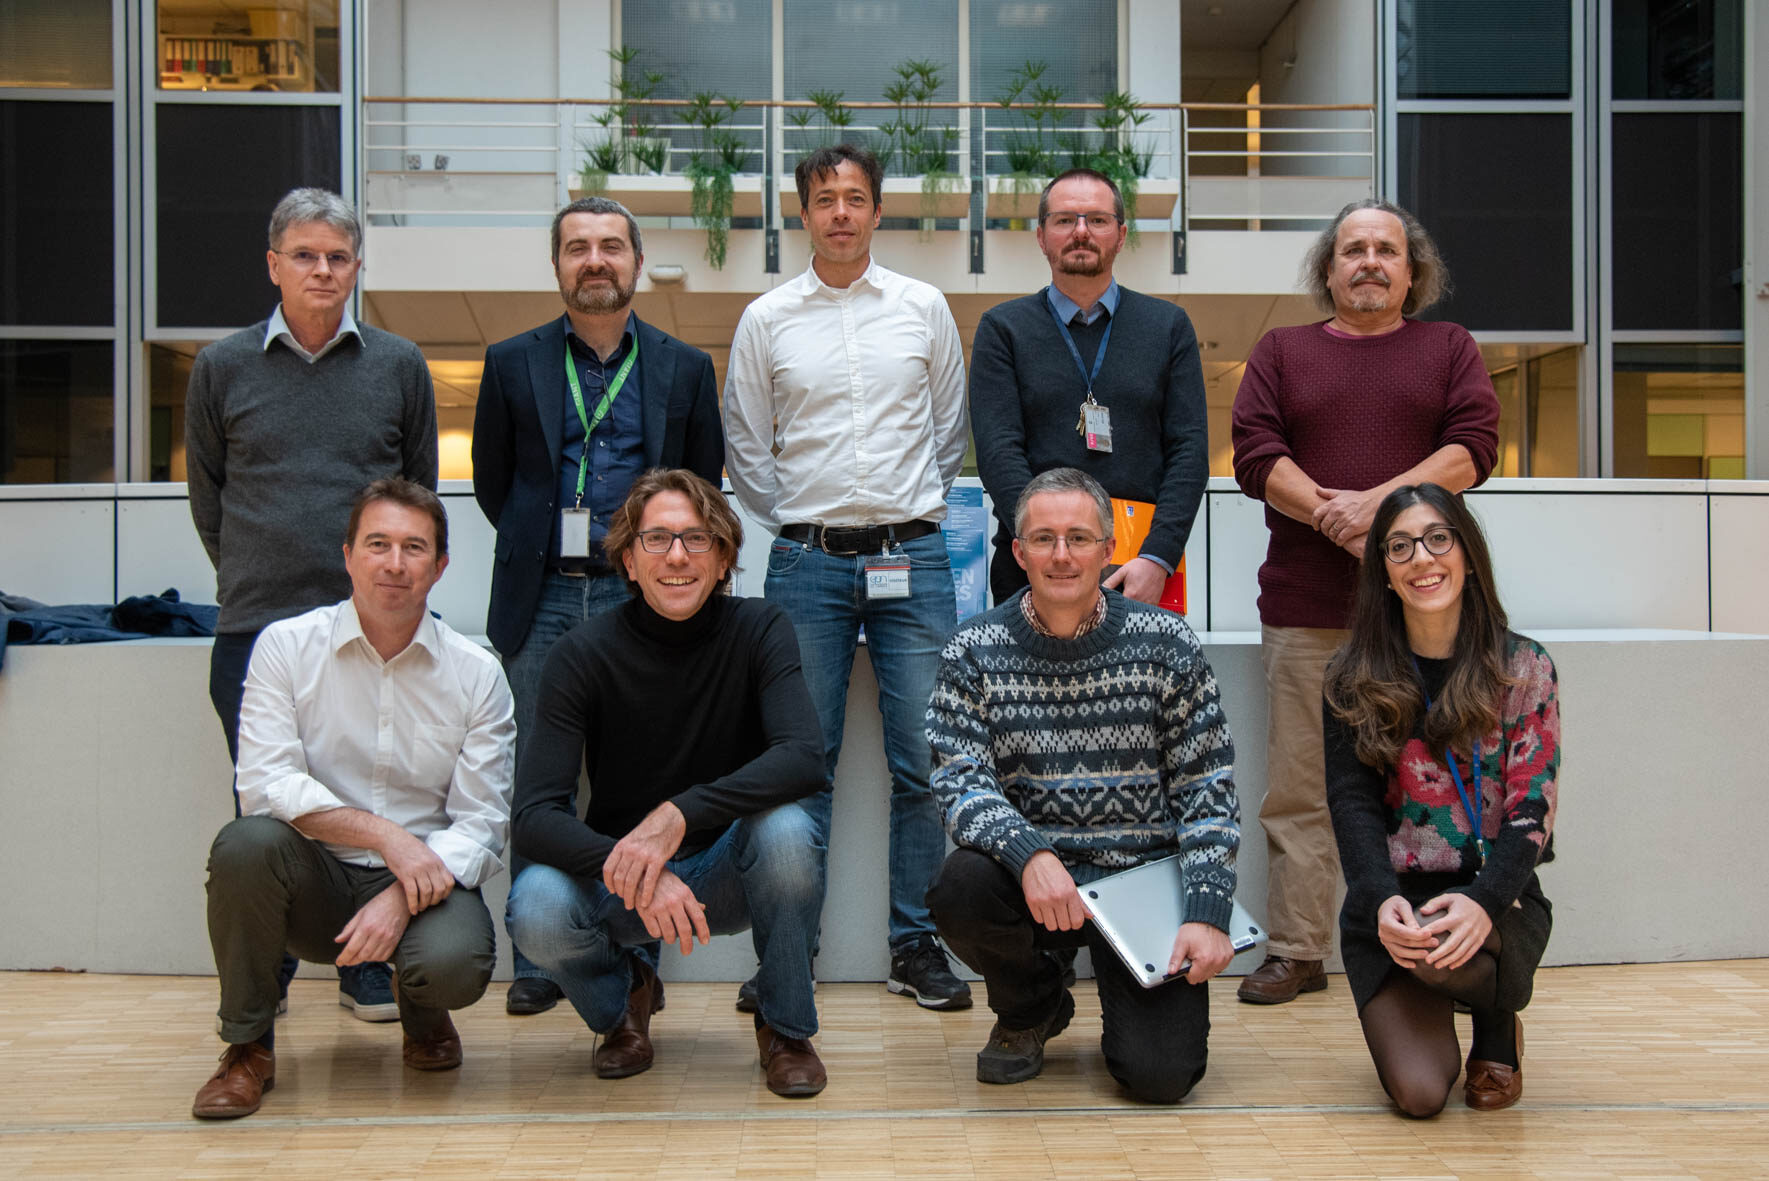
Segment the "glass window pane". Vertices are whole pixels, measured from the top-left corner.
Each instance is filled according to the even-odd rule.
[[[1742,117],[1735,113],[1619,114],[1613,116],[1613,324],[1618,330],[1740,329],[1742,312]]]
[[[0,6],[0,87],[43,87],[89,89],[109,89],[113,86],[111,0],[8,0]]]
[[[1579,393],[1579,349],[1569,348],[1531,360],[1528,364],[1529,435],[1530,460],[1528,474],[1533,477],[1576,477],[1580,476]]]
[[[1562,0],[1396,0],[1396,66],[1400,99],[1468,99],[1567,98],[1571,88],[1571,5]]]
[[[112,110],[111,102],[60,102],[0,101],[0,296],[0,324],[107,326],[115,323]]]
[[[157,106],[157,324],[169,327],[239,327],[266,317],[278,300],[264,264],[268,218],[277,201],[292,188],[311,185],[336,191],[340,183],[339,109],[335,107],[215,106],[178,103]]]
[[[652,99],[689,99],[701,94],[748,101],[769,99],[772,93],[771,47],[772,25],[770,0],[622,0],[621,33],[624,47],[638,52],[631,68],[661,75]],[[647,110],[646,114],[670,140],[666,172],[682,173],[694,153],[709,149],[706,132],[685,126],[681,107]],[[744,157],[737,172],[761,172],[765,108],[752,105],[731,115],[722,127],[735,128]]]
[[[250,7],[213,0],[161,0],[158,11],[158,78],[161,89],[258,91],[337,92],[339,73],[338,0],[255,0]]]
[[[1743,349],[1736,345],[1616,345],[1614,352],[1614,462],[1616,477],[1678,478],[1742,478],[1744,474],[1744,387],[1742,369]]]
[[[842,136],[821,113],[810,116],[803,131],[787,123],[787,145],[795,152],[842,140],[864,144],[880,156],[891,175],[919,174],[929,170],[906,160],[905,141],[912,141],[930,155],[946,147],[944,169],[957,172],[955,129],[960,125],[958,110],[916,111],[913,96],[926,95],[926,101],[958,100],[958,0],[906,0],[885,4],[855,0],[785,0],[783,21],[785,38],[785,98],[798,99],[839,92],[845,101],[898,101],[891,96],[900,93],[908,109],[853,111],[851,126],[861,131]],[[905,125],[896,135],[878,129],[896,124]]]
[[[1022,0],[973,0],[970,6],[972,74],[970,99],[990,103],[1002,100],[1029,64],[1043,67],[1040,77],[1026,85],[1016,101],[1035,102],[1040,86],[1053,102],[1094,102],[1119,89],[1117,6],[1116,0],[1075,0],[1069,3],[1027,3]],[[983,116],[989,129],[987,171],[994,176],[1022,171],[1015,158],[1055,148],[1055,171],[1071,166],[1069,144],[1081,142],[1089,121],[1082,111],[1054,111],[1040,124],[1027,113],[986,109]]]
[[[14,484],[112,482],[114,478],[114,347],[111,341],[0,340],[0,483]]]
[[[1398,116],[1399,203],[1416,214],[1439,245],[1455,287],[1452,296],[1424,312],[1427,318],[1455,321],[1472,330],[1568,331],[1573,329],[1573,278],[1572,125],[1569,115],[1403,115]]]
[[[1743,0],[1612,0],[1612,65],[1614,99],[1738,99],[1742,93]]]

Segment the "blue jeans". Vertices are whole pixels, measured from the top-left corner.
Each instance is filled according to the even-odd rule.
[[[764,595],[787,611],[799,640],[804,675],[824,733],[828,787],[803,802],[819,824],[820,845],[827,847],[831,815],[833,779],[842,744],[847,694],[860,629],[863,624],[878,688],[885,751],[891,779],[888,940],[893,953],[935,934],[924,897],[946,852],[944,832],[930,792],[931,751],[926,735],[926,718],[943,645],[956,626],[957,611],[951,567],[943,536],[938,532],[902,544],[910,565],[910,595],[904,598],[869,600],[866,593],[865,556],[832,556],[800,542],[776,538],[771,546]]]
[[[503,664],[513,698],[517,735],[517,765],[521,762],[522,752],[532,727],[545,660],[555,642],[579,623],[623,604],[629,598],[624,573],[575,578],[549,571],[545,577],[529,632],[517,652],[503,656]],[[510,934],[515,977],[519,979],[545,976],[519,948],[511,922],[511,909],[507,902],[504,918],[506,932]],[[510,871],[512,883],[529,863],[512,850]]]
[[[714,935],[750,930],[760,964],[756,978],[762,1019],[785,1037],[809,1038],[817,1031],[810,958],[822,901],[826,852],[817,824],[799,803],[789,803],[735,822],[707,849],[667,863],[705,908],[706,923]],[[593,1031],[605,1034],[621,1022],[632,985],[631,959],[636,953],[655,966],[659,946],[638,916],[598,879],[587,884],[552,866],[531,863],[517,879],[510,894],[510,932],[554,982]]]

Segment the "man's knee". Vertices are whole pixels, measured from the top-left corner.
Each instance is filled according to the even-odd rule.
[[[577,885],[572,878],[551,866],[531,863],[523,869],[511,888],[506,911],[510,938],[534,964],[547,969],[556,968],[564,950],[563,937],[572,926]]]
[[[742,820],[745,829],[740,869],[753,902],[765,899],[777,907],[822,901],[827,851],[816,819],[796,802],[781,805]]]
[[[1133,1047],[1119,1047],[1115,1054],[1102,1037],[1102,1051],[1106,1053],[1108,1070],[1132,1098],[1151,1104],[1176,1104],[1182,1101],[1205,1075],[1207,1067],[1207,1052],[1204,1047],[1186,1048],[1178,1052],[1163,1052],[1158,1039],[1143,1042]]]
[[[974,925],[993,909],[989,904],[1001,894],[1005,885],[1018,889],[1008,871],[992,858],[970,849],[960,848],[947,855],[926,894],[926,902],[941,931],[966,929]]]
[[[208,864],[211,879],[231,882],[268,872],[276,856],[308,839],[284,821],[267,816],[250,816],[236,819],[223,826],[212,843]]]

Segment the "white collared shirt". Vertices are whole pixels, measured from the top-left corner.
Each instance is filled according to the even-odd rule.
[[[382,817],[426,842],[465,888],[475,888],[499,871],[509,827],[515,727],[511,694],[497,659],[426,613],[407,649],[385,662],[365,637],[351,599],[271,624],[259,636],[251,658],[240,715],[237,790],[243,815],[270,815],[288,822],[314,812],[349,806]],[[343,861],[371,867],[385,864],[378,852],[327,843],[328,852]]]
[[[339,327],[330,340],[316,352],[310,352],[296,339],[285,318],[280,301],[269,319],[263,344],[263,350],[268,351],[272,343],[280,339],[293,351],[309,364],[313,364],[330,352],[347,336],[355,336],[361,339],[361,334],[347,304],[343,309]]]
[[[741,318],[731,350],[724,397],[727,473],[742,505],[773,531],[790,522],[849,527],[946,518],[945,497],[961,469],[969,441],[962,348],[950,309],[938,289],[872,263],[848,289],[831,288],[811,269],[751,302]]]

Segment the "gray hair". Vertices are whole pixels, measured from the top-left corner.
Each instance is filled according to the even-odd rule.
[[[1022,491],[1015,505],[1013,516],[1015,536],[1021,535],[1030,501],[1036,495],[1047,493],[1084,492],[1094,500],[1100,521],[1102,537],[1113,537],[1113,512],[1110,498],[1098,482],[1081,470],[1069,466],[1049,470],[1033,478]]]
[[[1412,315],[1438,302],[1449,295],[1452,289],[1449,272],[1433,239],[1414,215],[1393,203],[1376,198],[1365,198],[1346,205],[1309,248],[1302,262],[1299,283],[1321,310],[1332,314],[1336,309],[1326,280],[1335,251],[1338,230],[1348,217],[1363,210],[1375,210],[1395,216],[1403,224],[1412,283],[1402,306],[1402,315]]]
[[[362,227],[354,208],[338,194],[320,188],[306,187],[292,190],[281,199],[273,210],[268,227],[268,243],[271,250],[279,250],[285,233],[295,224],[323,223],[348,236],[352,242],[352,253],[360,255],[362,251]]]
[[[561,228],[563,220],[571,214],[618,215],[625,219],[634,256],[643,256],[640,230],[632,213],[618,201],[602,196],[587,196],[575,200],[558,211],[553,220],[551,230],[551,259],[557,262],[561,245]]]
[[[1058,184],[1070,179],[1090,179],[1105,184],[1112,193],[1114,213],[1119,224],[1124,224],[1126,213],[1123,196],[1117,184],[1108,176],[1094,169],[1082,167],[1069,169],[1052,178],[1041,191],[1038,209],[1038,224],[1042,226],[1048,216],[1051,190]]]

